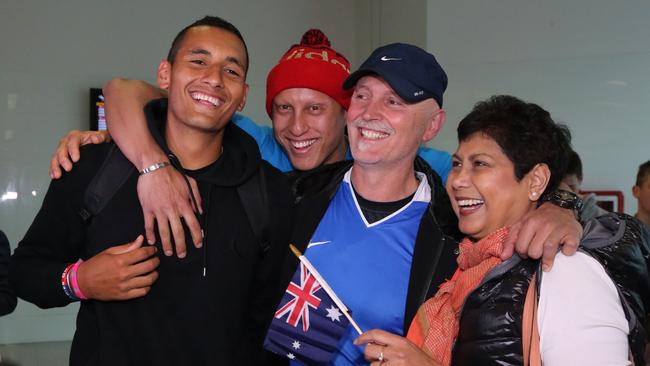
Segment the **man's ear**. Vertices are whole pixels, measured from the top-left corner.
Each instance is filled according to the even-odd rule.
[[[246,103],[248,91],[249,91],[249,86],[248,84],[244,84],[244,93],[243,98],[241,102],[238,106],[237,111],[239,112],[243,111],[244,108]]]
[[[639,199],[640,193],[640,187],[636,185],[635,184],[632,188],[632,192],[634,197],[637,199]]]
[[[162,89],[168,90],[170,82],[171,76],[172,64],[166,60],[162,60],[158,66],[157,75],[157,82],[158,86]]]
[[[446,118],[446,111],[440,108],[434,111],[427,122],[426,128],[422,138],[422,142],[427,142],[434,138],[440,131],[444,125]]]
[[[547,164],[541,163],[535,165],[527,175],[527,179],[529,180],[529,199],[532,201],[538,201],[541,197],[544,191],[549,183],[551,177],[551,173],[549,168]]]

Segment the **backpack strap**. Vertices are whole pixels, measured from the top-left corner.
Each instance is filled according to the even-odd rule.
[[[539,268],[533,276],[528,288],[525,299],[522,318],[522,332],[523,358],[524,366],[542,366],[540,347],[540,339],[537,319],[538,313],[539,290],[538,286],[539,282],[538,278],[539,274]]]
[[[91,217],[97,215],[107,204],[115,194],[132,174],[135,168],[119,149],[116,144],[112,144],[106,158],[88,186],[84,195],[84,200],[83,207],[78,213],[85,222],[89,221]]]
[[[270,229],[269,220],[270,214],[265,175],[263,164],[260,165],[258,174],[255,174],[243,184],[237,187],[237,191],[244,208],[254,235],[261,249],[264,254],[270,247],[270,242],[269,235]]]

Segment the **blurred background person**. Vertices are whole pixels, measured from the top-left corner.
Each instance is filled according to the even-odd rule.
[[[583,179],[582,163],[580,157],[576,152],[572,150],[569,155],[567,169],[563,179],[560,184],[559,188],[570,191],[578,195],[582,198],[582,207],[580,211],[580,218],[583,223],[593,218],[607,213],[607,211],[597,205],[596,195],[592,193],[584,195],[580,194],[581,187]]]
[[[645,225],[646,234],[650,235],[650,163],[650,159],[644,163],[640,165],[638,171],[636,179],[636,183],[632,190],[634,197],[637,199],[638,205],[637,211],[635,217]]]

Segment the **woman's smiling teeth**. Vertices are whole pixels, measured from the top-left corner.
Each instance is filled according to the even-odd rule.
[[[200,101],[204,101],[209,103],[216,107],[218,107],[222,102],[220,99],[206,94],[197,92],[193,92],[195,93],[191,93],[191,97],[195,100]]]
[[[475,199],[462,199],[457,201],[459,207],[464,208],[468,208],[481,205],[485,202],[483,200]]]

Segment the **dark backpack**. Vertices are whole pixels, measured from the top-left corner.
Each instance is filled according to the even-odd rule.
[[[116,144],[112,144],[102,165],[87,187],[84,197],[84,207],[78,212],[82,219],[86,222],[103,210],[115,194],[133,173],[135,168],[119,149]],[[263,253],[267,251],[270,246],[269,231],[269,206],[267,194],[265,174],[262,164],[260,164],[259,173],[254,175],[243,184],[237,187],[237,191],[244,208],[254,235]]]

